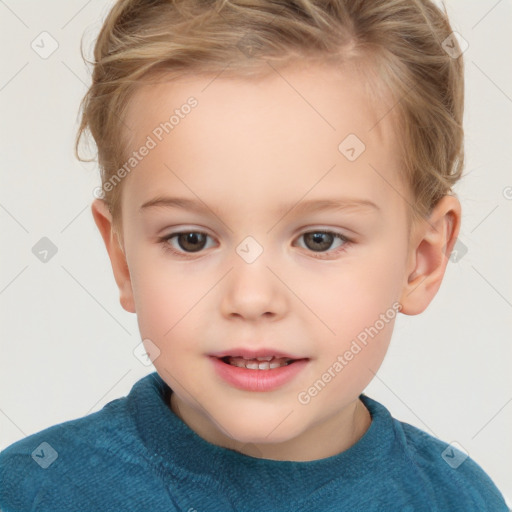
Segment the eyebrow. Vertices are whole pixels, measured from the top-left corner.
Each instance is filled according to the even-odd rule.
[[[369,213],[382,210],[378,205],[368,199],[350,198],[340,198],[338,199],[321,199],[298,202],[299,203],[281,205],[276,211],[277,214],[285,215],[293,209],[297,212],[307,213],[311,213],[328,210],[346,210],[351,209]],[[201,201],[182,197],[170,197],[158,196],[144,203],[140,208],[141,213],[150,208],[179,208],[201,213],[214,212],[217,216],[217,211],[209,207]]]

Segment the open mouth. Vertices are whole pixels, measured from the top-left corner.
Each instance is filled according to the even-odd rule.
[[[234,349],[231,355],[225,353],[209,354],[218,377],[231,386],[244,391],[257,392],[269,392],[274,391],[291,382],[299,376],[304,369],[308,366],[310,359],[277,352],[271,355],[274,351],[268,351],[266,356],[262,349],[258,356],[246,350],[240,349]]]
[[[227,364],[238,367],[253,370],[270,370],[283,367],[292,364],[298,360],[291,359],[287,358],[270,356],[253,358],[249,359],[241,357],[226,356],[219,359]]]

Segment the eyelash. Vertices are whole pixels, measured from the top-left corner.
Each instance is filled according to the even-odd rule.
[[[299,237],[309,234],[319,234],[317,233],[333,235],[334,238],[343,241],[345,244],[334,250],[316,253],[313,251],[306,249],[310,252],[312,256],[318,259],[326,259],[332,257],[333,254],[338,254],[344,252],[354,241],[340,233],[327,230],[320,229],[303,232]],[[169,235],[159,238],[159,242],[162,243],[164,251],[181,258],[189,259],[195,254],[200,254],[203,250],[189,253],[181,251],[178,251],[169,244],[170,240],[182,234],[192,234],[190,233],[205,235],[211,239],[210,235],[204,232],[190,230],[192,231],[183,231],[170,233]]]

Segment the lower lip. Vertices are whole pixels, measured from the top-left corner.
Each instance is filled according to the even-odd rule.
[[[239,367],[225,363],[220,359],[216,357],[210,356],[218,375],[225,381],[231,385],[241,390],[263,392],[275,390],[289,382],[307,365],[308,359],[302,359],[285,366],[277,368],[265,370],[253,370]]]

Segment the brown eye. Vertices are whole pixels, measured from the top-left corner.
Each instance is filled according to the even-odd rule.
[[[200,251],[205,247],[208,236],[207,234],[199,232],[183,232],[172,234],[164,239],[171,245],[171,240],[175,238],[178,246],[177,250],[178,249],[187,253],[192,253]],[[175,244],[173,247],[176,248]]]
[[[309,250],[312,256],[319,258],[329,258],[345,250],[352,242],[351,240],[340,233],[324,230],[317,230],[304,233],[298,239],[304,239],[305,248]],[[337,246],[332,247],[334,241],[340,242]]]
[[[335,238],[332,233],[324,232],[311,232],[303,235],[307,247],[312,250],[317,250],[324,251],[329,249],[333,242]]]

